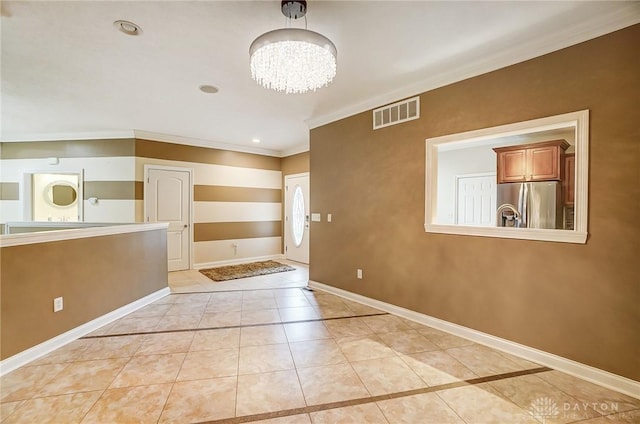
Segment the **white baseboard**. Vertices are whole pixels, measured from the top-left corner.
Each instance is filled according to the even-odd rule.
[[[92,332],[103,326],[112,322],[149,304],[170,294],[170,288],[166,287],[99,317],[48,340],[10,357],[5,359],[0,362],[0,376],[6,374],[43,356],[50,352]]]
[[[197,270],[216,267],[222,266],[233,265],[248,263],[259,261],[285,259],[283,254],[278,254],[274,255],[269,255],[253,257],[248,257],[235,259],[225,260],[203,263],[198,263],[193,265],[193,269]]]
[[[621,376],[584,364],[527,346],[456,324],[397,306],[310,280],[309,287],[320,290],[385,311],[398,316],[471,340],[475,342],[531,361],[622,393],[640,399],[640,382]]]

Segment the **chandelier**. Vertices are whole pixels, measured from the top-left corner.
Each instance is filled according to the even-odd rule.
[[[306,29],[306,1],[286,1],[281,1],[281,11],[290,24],[291,19],[305,18],[305,28],[286,28],[274,30],[263,34],[254,40],[249,49],[251,74],[253,79],[259,84],[266,88],[287,93],[303,93],[316,90],[326,86],[332,81],[336,74],[336,65],[337,51],[335,45],[327,38],[316,32]]]

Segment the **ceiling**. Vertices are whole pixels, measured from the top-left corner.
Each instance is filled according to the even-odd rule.
[[[133,134],[146,138],[283,156],[308,149],[309,129],[317,126],[427,90],[551,52],[640,22],[640,2],[530,1],[507,2],[359,1],[308,1],[308,28],[331,38],[338,50],[338,74],[331,85],[314,93],[290,95],[270,91],[257,85],[250,77],[248,49],[252,41],[264,32],[285,26],[278,1],[84,1],[2,2],[1,36],[2,141],[10,141],[124,137]],[[117,31],[112,23],[119,19],[135,22],[143,28],[142,36],[132,37]],[[218,94],[205,94],[198,89],[203,83],[219,87]]]

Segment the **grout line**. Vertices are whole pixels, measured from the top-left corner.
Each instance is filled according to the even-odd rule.
[[[277,411],[256,414],[217,420],[200,422],[196,424],[238,424],[311,413],[327,410],[365,404],[423,394],[447,390],[472,385],[477,385],[483,383],[511,378],[551,371],[553,369],[546,367],[538,367],[524,370],[482,377],[435,386],[387,394],[328,403]]]
[[[201,294],[212,294],[219,293],[238,292],[257,291],[276,290],[299,289],[303,289],[307,286],[293,286],[289,287],[264,288],[241,289],[229,290],[200,291],[188,292],[171,292],[168,296],[175,295]]]
[[[87,336],[79,338],[80,340],[105,338],[114,337],[119,337],[141,335],[175,333],[197,331],[232,329],[251,327],[259,327],[281,325],[299,323],[319,322],[337,320],[375,316],[391,315],[385,311],[380,313],[366,314],[341,317],[324,318],[282,322],[249,324],[228,326],[196,328],[186,329],[164,330],[141,332],[122,333]]]

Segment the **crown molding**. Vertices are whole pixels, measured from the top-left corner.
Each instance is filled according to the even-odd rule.
[[[123,130],[119,131],[104,131],[82,132],[70,132],[48,133],[11,133],[2,135],[2,142],[26,142],[49,141],[89,140],[110,139],[120,139],[135,138],[134,131],[130,130]]]
[[[246,153],[263,155],[267,156],[282,157],[279,151],[269,149],[254,147],[234,145],[234,144],[212,141],[201,139],[172,135],[164,134],[141,130],[133,130],[135,138],[139,138],[154,141],[164,142],[216,149]]]
[[[307,152],[310,150],[309,146],[309,142],[299,144],[289,148],[281,150],[280,153],[280,157],[286,157],[291,156],[302,153]]]
[[[329,113],[311,118],[305,121],[311,130],[316,128],[390,103],[454,83],[557,51],[598,37],[636,24],[640,23],[640,10],[637,6],[637,2],[630,2],[625,6],[606,14],[555,33],[548,33],[546,37],[532,38],[526,42],[517,44],[509,49],[502,50],[494,54],[487,55],[478,60],[469,62],[466,66],[446,69],[418,82],[405,85],[397,89],[345,107]]]

